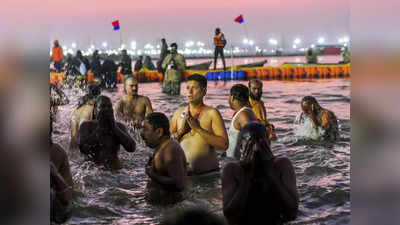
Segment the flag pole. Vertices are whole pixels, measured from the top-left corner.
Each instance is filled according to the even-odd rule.
[[[233,80],[234,65],[233,56],[233,44],[231,44],[231,80]]]

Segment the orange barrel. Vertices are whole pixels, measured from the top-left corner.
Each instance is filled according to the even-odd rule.
[[[278,68],[274,67],[273,69],[272,67],[272,72],[274,79],[281,79],[282,78],[281,74],[281,70]]]
[[[262,69],[257,69],[255,70],[256,72],[256,78],[262,80],[263,78],[263,74]]]
[[[286,73],[287,75],[286,68],[279,68],[280,72],[281,70],[281,75],[282,79],[286,79]]]
[[[154,80],[157,82],[160,82],[161,80],[161,78],[162,74],[158,72],[155,72],[154,76],[155,76]]]
[[[262,77],[264,80],[268,79],[268,71],[265,69],[261,69]]]
[[[340,73],[340,71],[338,67],[337,66],[333,66],[332,68],[334,75],[334,77],[339,77]]]
[[[256,71],[254,70],[246,70],[246,75],[248,80],[255,79],[257,75]]]
[[[305,67],[298,67],[299,74],[301,79],[303,79],[307,77],[306,74]]]
[[[344,65],[344,74],[345,76],[349,76],[350,74],[350,66],[346,65],[345,67]]]
[[[138,72],[133,72],[132,74],[133,78],[138,79],[137,77],[139,76],[137,76]]]
[[[311,67],[311,71],[313,79],[314,78],[319,78],[319,73],[318,75],[317,67]]]
[[[295,79],[300,79],[301,78],[300,71],[298,67],[294,67],[293,70],[294,71],[293,74]]]
[[[328,69],[329,68],[325,66],[323,67],[322,68],[322,73],[325,78],[328,78],[329,76]]]
[[[93,82],[94,78],[94,74],[92,72],[88,72],[87,77],[88,83],[89,83]]]
[[[287,70],[287,79],[293,79],[294,77],[294,69],[292,68],[286,68]]]
[[[265,69],[266,75],[266,79],[273,79],[274,75],[273,77],[273,73],[272,68],[269,67]]]
[[[146,72],[144,73],[145,77],[145,81],[147,82],[151,82],[152,80],[151,79],[152,77],[151,76],[153,72]]]
[[[320,67],[316,67],[316,68],[319,78],[325,78],[325,75],[323,71],[323,67],[319,66]]]

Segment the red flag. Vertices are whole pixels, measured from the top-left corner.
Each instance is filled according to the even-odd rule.
[[[243,15],[241,14],[237,17],[236,17],[234,21],[240,24],[244,22]]]
[[[119,24],[119,20],[116,20],[112,22],[113,29],[115,30],[119,30],[120,28]]]

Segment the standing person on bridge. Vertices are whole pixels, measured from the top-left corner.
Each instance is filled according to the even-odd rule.
[[[215,47],[214,56],[214,69],[215,71],[216,67],[218,55],[220,55],[223,63],[224,72],[226,69],[226,65],[224,55],[224,48],[227,42],[225,38],[223,33],[220,30],[220,28],[216,28],[215,33],[214,39],[213,39]]]

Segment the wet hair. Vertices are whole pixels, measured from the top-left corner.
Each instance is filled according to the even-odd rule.
[[[126,85],[128,81],[133,80],[131,81],[136,81],[138,85],[138,82],[137,81],[134,77],[130,76],[126,76],[125,78],[124,76],[124,93],[126,93]]]
[[[178,48],[177,44],[175,43],[173,43],[169,46],[172,47]]]
[[[304,98],[303,96],[302,102],[301,100],[302,104],[304,103],[311,104],[319,105],[317,101],[314,97],[310,96],[305,96]]]
[[[163,113],[159,112],[154,112],[147,115],[144,120],[147,120],[154,130],[159,129],[157,128],[162,128],[163,132],[163,136],[167,136],[170,137],[169,122],[168,118]]]
[[[93,83],[88,85],[88,93],[84,96],[78,101],[78,107],[76,108],[79,108],[87,103],[89,100],[94,99],[101,94],[101,90],[99,86],[97,84]]]
[[[248,84],[248,88],[250,89],[252,83],[256,83],[260,85],[262,89],[263,85],[263,84],[260,80],[256,79],[253,79],[249,81]]]
[[[249,90],[245,85],[241,84],[234,84],[230,90],[230,95],[231,95],[241,103],[242,105],[247,103],[249,98]]]
[[[82,56],[82,52],[79,50],[77,50],[76,55],[77,56]]]
[[[206,209],[198,207],[191,207],[186,209],[175,211],[177,210],[175,210],[170,213],[166,213],[166,215],[162,220],[160,224],[161,225],[224,225],[226,224],[223,219],[219,216],[211,212]]]
[[[269,135],[267,130],[264,125],[263,125],[258,122],[250,122],[243,127],[239,133],[236,145],[236,148],[240,148],[241,143],[243,139],[247,140],[246,145],[243,149],[239,149],[242,151],[236,151],[241,153],[241,165],[245,167],[250,163],[255,162],[259,162],[258,160],[257,153],[254,149],[254,145],[258,143],[265,143],[264,148],[260,150],[266,151],[272,158],[273,156],[270,147],[270,141],[268,138]]]
[[[193,74],[189,76],[186,79],[186,81],[196,81],[200,84],[199,85],[202,89],[207,88],[207,79],[203,76],[199,74]]]
[[[95,110],[96,112],[97,105],[101,105],[104,101],[104,103],[108,103],[111,107],[112,109],[112,102],[110,98],[106,96],[102,95],[101,95],[97,97],[94,103],[93,115],[93,119],[97,119],[95,115]]]

